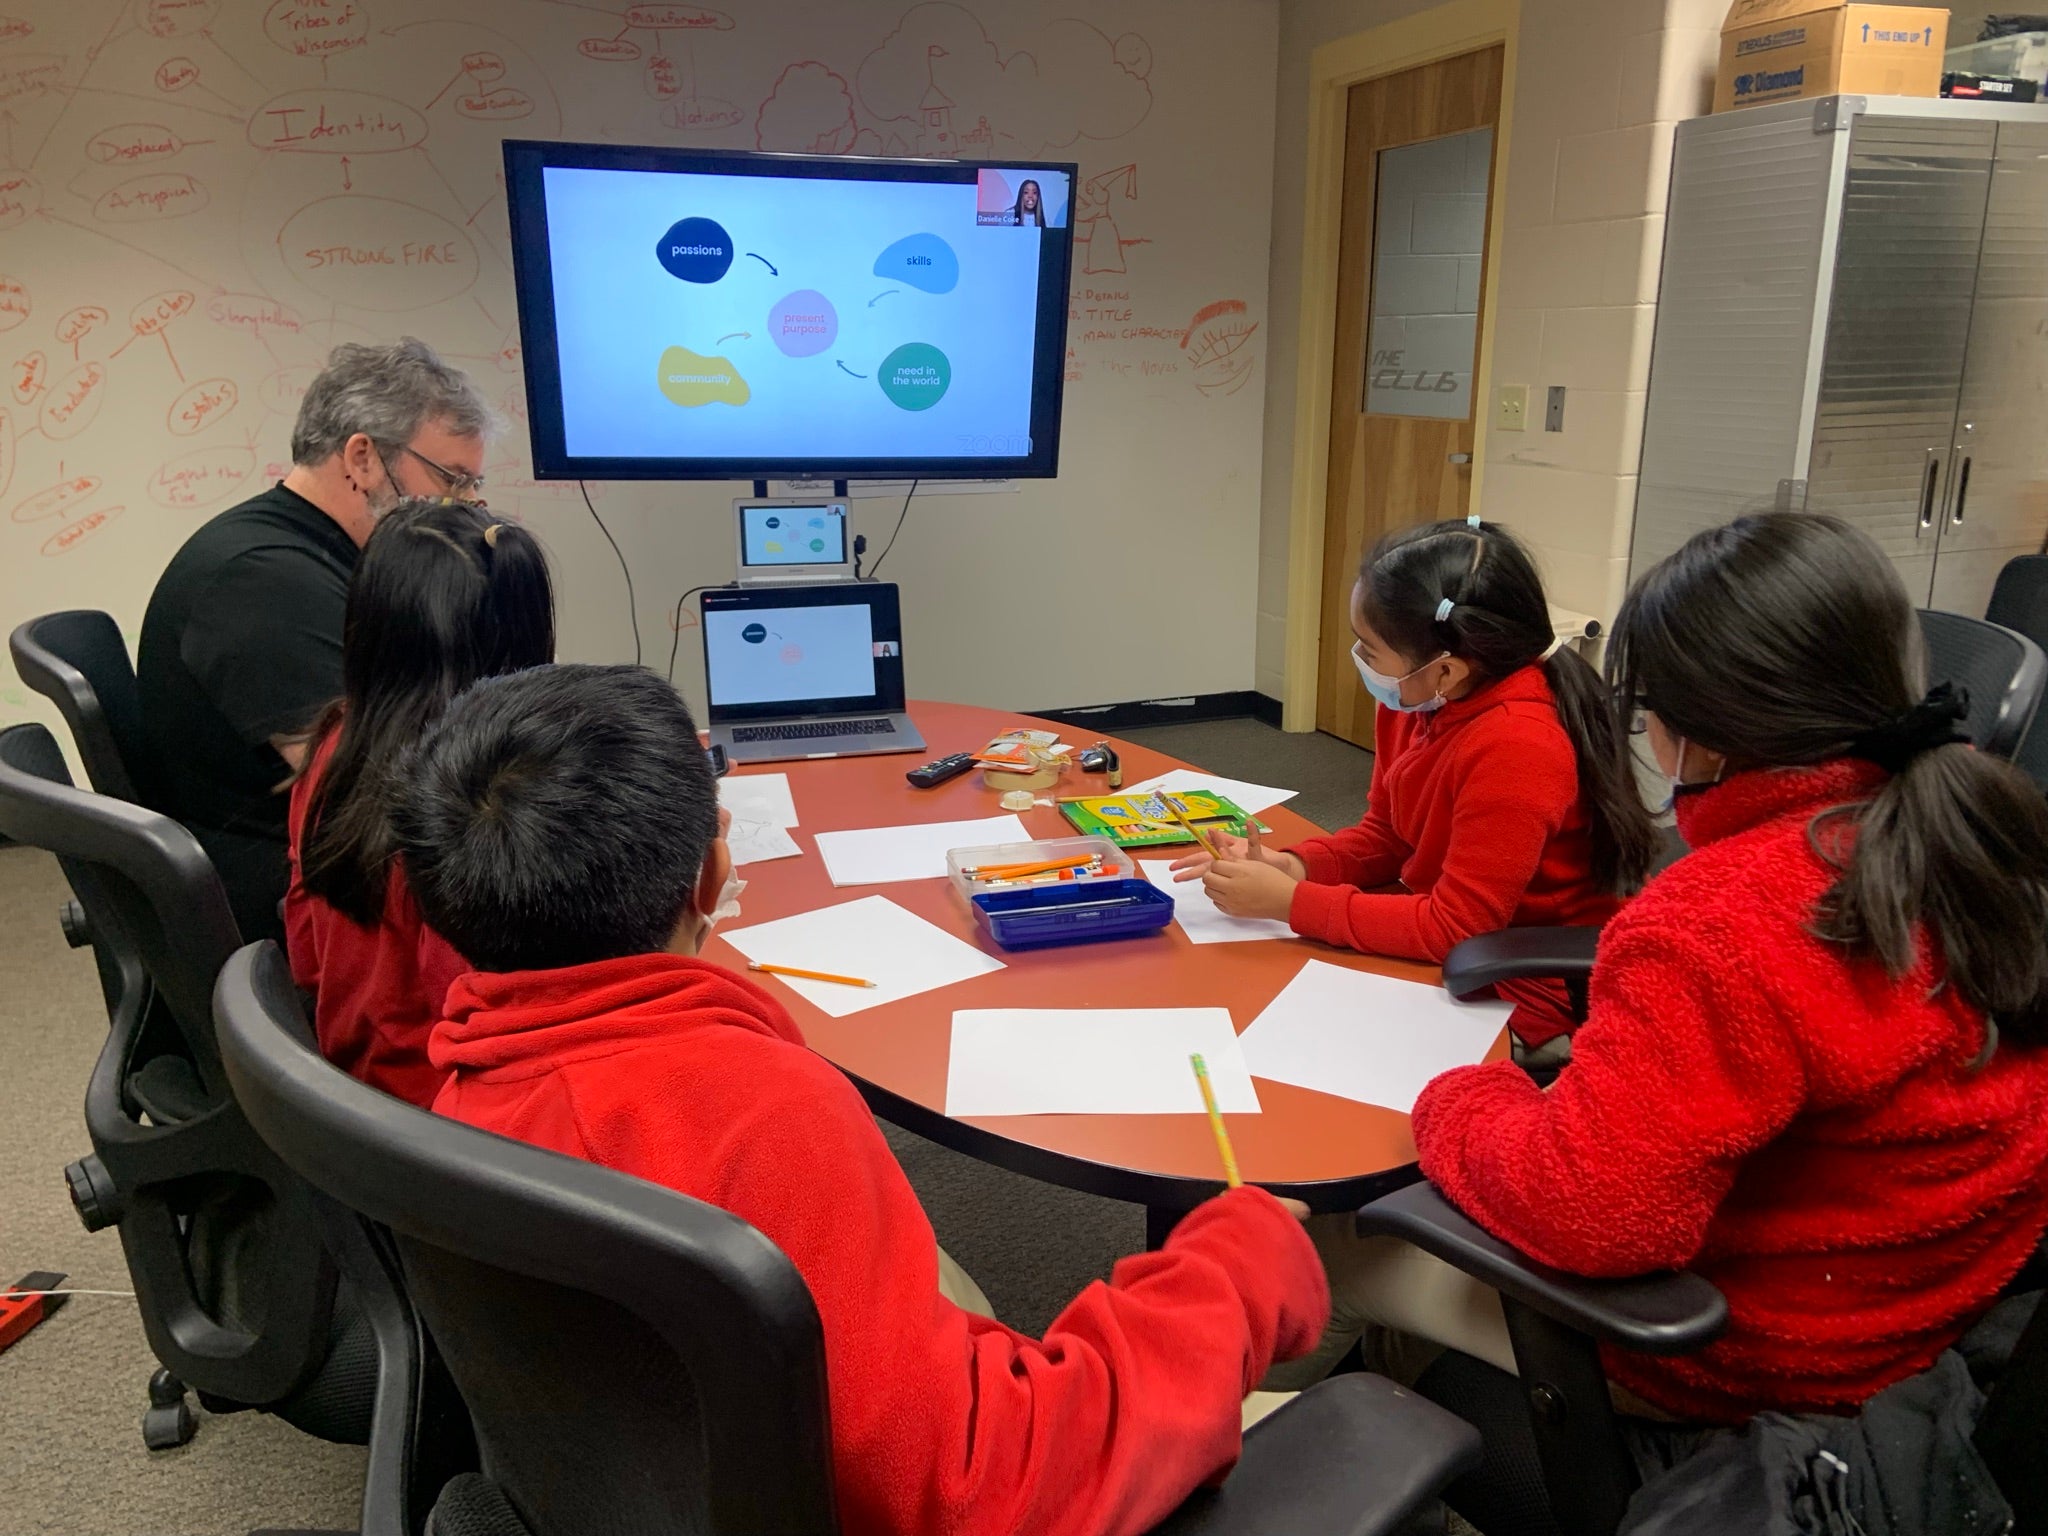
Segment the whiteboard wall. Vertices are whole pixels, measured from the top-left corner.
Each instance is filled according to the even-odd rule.
[[[636,647],[621,570],[574,485],[538,484],[530,473],[499,148],[503,135],[794,151],[1075,159],[1080,163],[1061,477],[983,494],[920,493],[882,576],[901,583],[912,694],[1025,709],[1246,688],[1252,683],[1277,15],[1274,0],[1023,0],[876,5],[855,0],[727,0],[727,6],[478,0],[0,0],[0,626],[63,607],[106,608],[133,638],[157,573],[194,527],[283,473],[296,402],[333,343],[417,334],[473,373],[508,419],[488,461],[490,504],[532,525],[556,559],[564,659],[631,660]],[[591,483],[588,490],[631,565],[642,654],[701,702],[701,645],[684,589],[731,579],[733,484]],[[0,661],[0,723],[56,716]],[[862,496],[854,518],[879,552],[903,502]]]

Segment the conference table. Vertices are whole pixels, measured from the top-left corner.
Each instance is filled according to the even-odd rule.
[[[1004,961],[1002,970],[834,1019],[771,976],[758,977],[790,1010],[812,1047],[848,1074],[879,1118],[990,1164],[1078,1190],[1143,1205],[1154,1246],[1181,1215],[1223,1188],[1218,1149],[1201,1114],[1056,1114],[954,1118],[945,1113],[951,1019],[955,1009],[1226,1007],[1241,1033],[1309,958],[1429,984],[1441,982],[1433,965],[1366,956],[1297,938],[1192,945],[1175,924],[1147,937],[1006,952],[981,933],[965,900],[945,878],[834,888],[814,842],[818,832],[972,819],[1004,813],[978,770],[929,791],[909,786],[904,771],[929,759],[979,747],[1001,730],[1019,727],[1059,730],[1078,747],[1101,738],[1071,726],[974,706],[924,702],[909,709],[929,748],[925,753],[789,762],[734,771],[786,773],[801,825],[791,831],[804,856],[750,863],[735,929],[878,894]],[[1225,1116],[1242,1177],[1323,1212],[1349,1210],[1419,1177],[1408,1114],[1262,1078],[1255,1080],[1263,1112]],[[1127,787],[1189,764],[1114,737]],[[1281,848],[1323,830],[1281,805],[1259,814]],[[1041,797],[1110,793],[1105,776],[1071,770]],[[1056,808],[1018,812],[1033,838],[1075,835]],[[743,970],[746,960],[715,931],[705,957]],[[1508,1053],[1504,1030],[1491,1055]]]

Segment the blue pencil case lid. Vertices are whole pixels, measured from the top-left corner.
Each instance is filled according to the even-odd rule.
[[[989,892],[971,897],[977,923],[999,946],[1013,950],[1136,936],[1161,930],[1174,916],[1174,899],[1144,879],[1051,884],[1035,889]]]

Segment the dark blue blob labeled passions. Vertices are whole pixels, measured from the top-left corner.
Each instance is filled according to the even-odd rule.
[[[733,243],[727,231],[715,221],[701,217],[691,217],[675,222],[658,242],[656,254],[662,267],[679,280],[701,284],[714,283],[726,275],[734,259]]]

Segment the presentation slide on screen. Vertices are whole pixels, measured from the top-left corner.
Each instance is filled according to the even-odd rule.
[[[1041,240],[1067,223],[1069,191],[1062,173],[981,171],[976,182],[940,184],[553,168],[543,170],[567,445],[571,456],[754,458],[1001,457],[1027,454]]]
[[[747,507],[742,513],[742,564],[749,566],[828,564],[846,561],[846,519],[840,506],[821,505],[813,507]]]
[[[710,610],[703,615],[712,699],[721,706],[812,700],[873,697],[876,691],[871,607],[864,603],[747,610]]]

